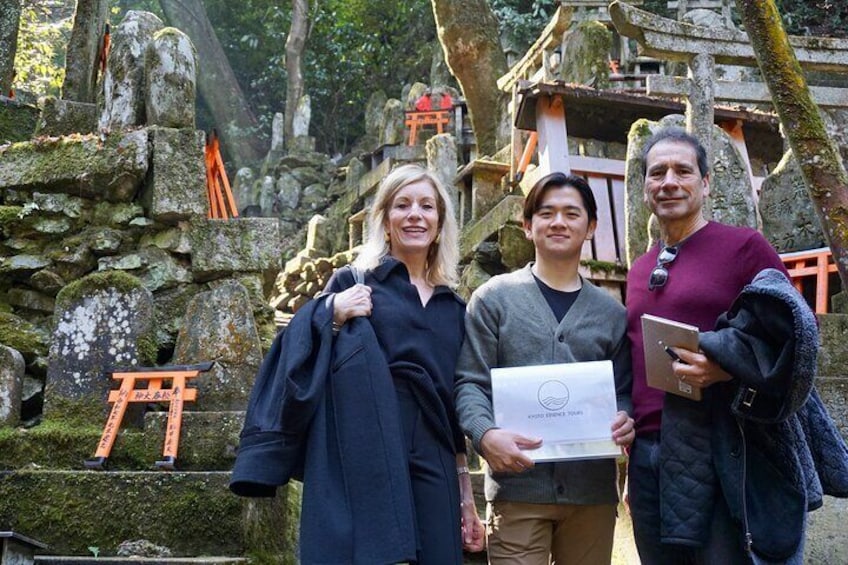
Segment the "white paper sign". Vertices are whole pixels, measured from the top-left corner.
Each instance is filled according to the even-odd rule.
[[[541,437],[544,443],[540,448],[526,451],[527,455],[536,462],[617,457],[622,452],[612,439],[611,425],[617,412],[612,361],[587,362],[491,369],[494,416],[497,427],[531,437]]]

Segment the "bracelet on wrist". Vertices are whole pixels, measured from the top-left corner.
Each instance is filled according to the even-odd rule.
[[[460,475],[465,474],[469,474],[470,472],[468,466],[457,466],[457,474]]]

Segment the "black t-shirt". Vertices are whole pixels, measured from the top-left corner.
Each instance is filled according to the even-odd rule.
[[[557,321],[560,323],[568,311],[575,301],[580,291],[579,289],[575,291],[559,291],[548,286],[544,282],[534,275],[536,283],[554,314]]]

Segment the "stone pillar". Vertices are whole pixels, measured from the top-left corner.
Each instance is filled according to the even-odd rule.
[[[690,90],[686,105],[686,130],[700,140],[706,151],[708,164],[713,164],[712,140],[711,142],[714,121],[714,72],[715,64],[712,55],[706,54],[699,54],[692,57],[689,62],[690,82]]]
[[[303,95],[298,101],[294,116],[293,115],[292,132],[294,137],[309,136],[309,127],[311,119],[311,99],[309,95]]]
[[[272,125],[271,152],[282,152],[284,149],[285,122],[283,113],[278,112],[274,114]]]
[[[7,95],[11,86],[17,45],[18,33],[21,10],[21,0],[4,0],[0,6],[0,95]]]
[[[14,426],[19,422],[25,366],[23,356],[16,350],[0,344],[0,428],[8,426]]]
[[[112,30],[112,45],[105,74],[103,79],[104,99],[98,126],[103,133],[143,124],[145,118],[144,103],[145,98],[143,58],[145,54],[147,45],[157,31],[164,27],[163,22],[151,12],[129,11],[120,24]]]
[[[325,255],[330,252],[326,230],[326,218],[317,214],[310,218],[307,225],[306,250],[311,253],[314,252],[320,255]]]
[[[389,99],[384,106],[380,128],[378,145],[394,145],[404,143],[405,125],[405,118],[404,107],[401,101],[396,99]]]
[[[109,0],[77,0],[72,32],[68,44],[65,70],[66,74],[62,89],[62,99],[88,103],[97,102],[97,79],[100,65],[99,58],[109,12]]]
[[[144,63],[144,72],[146,84],[145,95],[145,104],[146,124],[175,128],[195,128],[195,111],[197,56],[195,48],[187,35],[175,28],[170,27],[158,31],[147,45]]]
[[[455,138],[449,134],[439,134],[427,140],[426,145],[427,166],[439,179],[445,188],[451,200],[455,215],[459,212],[459,198],[458,189],[454,184],[458,163],[457,152]]]

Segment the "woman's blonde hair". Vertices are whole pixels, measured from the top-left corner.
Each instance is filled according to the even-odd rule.
[[[458,243],[458,229],[453,204],[440,180],[425,167],[415,164],[406,164],[393,169],[382,181],[375,196],[369,215],[368,230],[363,248],[354,262],[356,267],[366,270],[375,268],[390,251],[389,243],[385,241],[385,225],[390,207],[398,191],[411,184],[422,180],[426,181],[435,189],[439,218],[439,235],[430,246],[425,274],[426,279],[430,284],[439,285],[455,286],[457,281]]]

